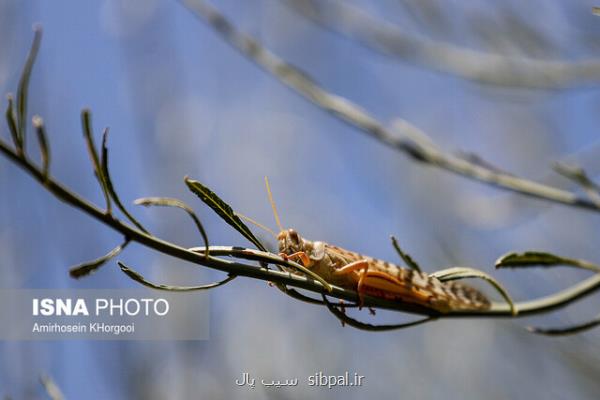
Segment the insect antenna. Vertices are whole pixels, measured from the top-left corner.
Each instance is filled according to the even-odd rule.
[[[274,200],[272,194],[269,183],[268,179],[265,175],[265,184],[269,199],[273,212],[277,226],[281,232],[282,231],[285,230],[284,229],[280,221],[279,217]]]
[[[238,212],[235,212],[235,215],[252,224],[266,231],[271,234],[274,238],[278,238],[274,231],[262,224]]]

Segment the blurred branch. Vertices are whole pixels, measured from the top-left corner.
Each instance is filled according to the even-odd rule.
[[[555,171],[579,184],[585,191],[590,200],[600,207],[600,186],[589,178],[583,169],[574,165],[559,162],[554,165]]]
[[[280,81],[319,107],[390,147],[403,153],[415,160],[453,173],[497,187],[517,192],[521,194],[548,201],[600,212],[600,206],[594,202],[580,197],[575,193],[513,175],[487,165],[444,152],[429,140],[422,139],[428,136],[405,120],[395,124],[395,129],[389,129],[359,106],[344,98],[328,92],[317,84],[312,78],[267,49],[253,38],[239,31],[216,9],[203,0],[181,0],[198,18],[205,22],[228,43]]]
[[[484,84],[542,89],[557,89],[592,83],[600,83],[600,59],[596,59],[574,62],[507,56],[498,54],[476,51],[446,43],[436,41],[410,34],[399,26],[373,16],[341,0],[282,0],[289,6],[301,14],[324,28],[351,38],[369,48],[388,56],[392,56],[427,68]]]
[[[40,378],[40,381],[50,399],[53,400],[63,400],[64,396],[62,392],[58,386],[53,379],[46,375],[42,375]]]

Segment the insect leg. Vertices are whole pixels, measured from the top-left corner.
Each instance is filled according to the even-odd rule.
[[[336,275],[345,275],[350,273],[359,271],[359,277],[357,287],[357,291],[359,298],[359,308],[362,308],[364,294],[362,288],[365,276],[367,275],[369,264],[369,260],[359,260],[346,265],[333,273]]]
[[[304,267],[308,268],[312,266],[312,262],[306,253],[302,251],[300,251],[295,253],[288,255],[284,253],[280,253],[279,256],[285,259],[285,260],[297,257],[300,259]]]
[[[346,265],[334,271],[334,274],[339,275],[345,275],[355,271],[363,269],[366,271],[368,268],[369,262],[366,260],[359,260],[354,262],[353,262]]]

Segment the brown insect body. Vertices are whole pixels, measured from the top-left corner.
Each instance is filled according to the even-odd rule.
[[[484,310],[490,308],[490,302],[481,292],[467,285],[456,282],[442,282],[436,278],[415,270],[400,267],[394,264],[350,251],[319,241],[310,241],[301,237],[294,229],[281,230],[277,238],[281,255],[288,258],[296,258],[306,267],[330,283],[344,288],[357,291],[361,297],[364,294],[387,299],[408,302],[431,308],[444,313],[457,310]]]

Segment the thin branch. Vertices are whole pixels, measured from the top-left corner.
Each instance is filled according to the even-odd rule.
[[[501,172],[442,151],[435,146],[422,141],[414,141],[412,132],[419,130],[404,120],[402,129],[390,130],[361,107],[344,98],[324,90],[308,75],[267,49],[253,38],[239,31],[216,9],[203,0],[181,0],[185,6],[201,20],[205,22],[228,43],[280,81],[319,107],[390,147],[426,164],[484,183],[532,197],[579,208],[600,212],[600,206],[571,192],[554,187]],[[403,136],[398,137],[397,132]]]
[[[46,189],[62,201],[82,211],[131,240],[170,256],[231,274],[267,281],[313,292],[320,295],[327,289],[323,284],[310,278],[296,274],[269,269],[253,265],[227,260],[218,256],[226,256],[259,261],[272,264],[281,264],[293,268],[290,263],[273,254],[239,247],[213,246],[209,250],[210,256],[206,258],[201,248],[187,249],[148,234],[123,222],[75,194],[49,176],[45,185]],[[600,273],[551,296],[514,304],[519,316],[523,316],[541,313],[565,306],[595,291],[600,289]],[[415,304],[396,302],[369,296],[364,296],[364,306],[381,308],[428,316],[451,318],[456,317],[512,317],[511,309],[507,304],[493,302],[489,310],[459,311],[442,314],[434,310]],[[20,156],[4,142],[0,139],[0,152],[35,178],[39,183],[44,184],[44,174],[27,159]],[[331,285],[329,296],[354,302],[359,300],[356,292]]]
[[[348,316],[342,311],[338,310],[337,306],[328,301],[324,293],[322,295],[323,301],[329,311],[341,321],[342,325],[347,324],[355,328],[368,331],[386,331],[402,329],[422,324],[427,322],[431,322],[435,320],[435,317],[428,317],[414,321],[399,324],[389,325],[375,325],[362,322]]]
[[[513,87],[523,87],[539,89],[559,89],[600,82],[600,59],[594,59],[572,62],[557,60],[548,60],[520,57],[514,57],[491,53],[477,51],[433,40],[406,32],[399,26],[373,16],[341,0],[283,0],[286,4],[299,13],[324,28],[355,40],[366,47],[385,55],[394,57],[430,69],[456,76],[479,83]]]
[[[595,272],[598,276],[600,272],[600,266],[586,260],[561,257],[550,253],[538,252],[527,252],[523,253],[509,253],[499,258],[496,262],[496,268],[513,268],[536,267],[555,267],[563,265],[589,270]],[[557,328],[526,327],[531,332],[544,335],[553,336],[569,335],[579,333],[593,328],[600,325],[600,314],[589,321],[575,325]]]
[[[600,206],[600,186],[589,178],[586,172],[580,167],[563,163],[557,162],[554,166],[555,171],[579,184],[585,191],[588,196],[596,205]]]
[[[319,299],[304,295],[296,290],[295,289],[285,288],[286,289],[282,290],[285,294],[291,297],[296,299],[310,304],[321,305],[325,305],[324,301]],[[354,306],[358,307],[358,303]]]

